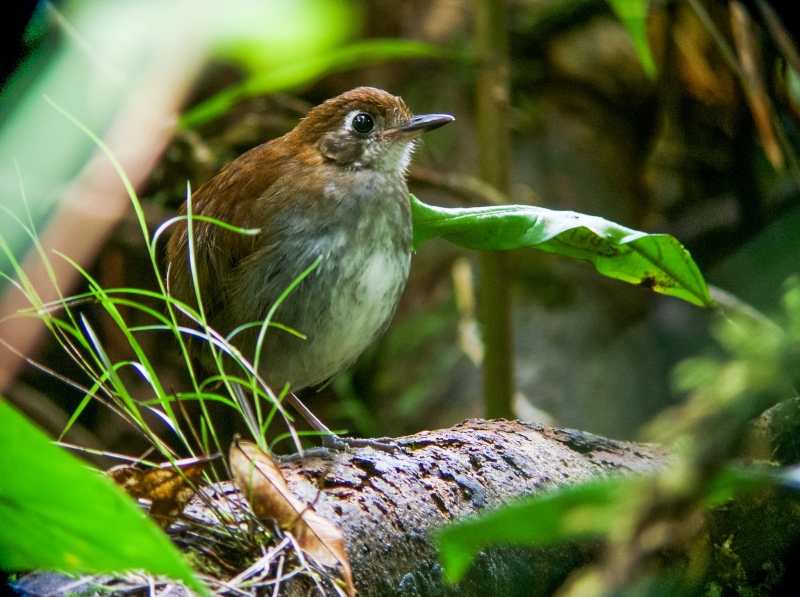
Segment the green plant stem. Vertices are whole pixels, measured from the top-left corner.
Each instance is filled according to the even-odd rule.
[[[510,135],[508,125],[509,99],[509,74],[505,0],[476,0],[476,53],[479,61],[476,92],[480,178],[508,197],[510,184]],[[481,254],[481,279],[478,293],[479,317],[483,332],[484,352],[484,396],[486,416],[490,418],[513,418],[513,361],[509,270],[509,256],[506,252],[494,251]]]
[[[479,291],[480,319],[482,326],[482,336],[485,349],[483,367],[485,415],[489,419],[500,418],[515,419],[512,401],[514,391],[513,382],[513,365],[512,332],[510,318],[511,305],[508,284],[509,261],[507,252],[501,251],[481,252],[481,278]]]

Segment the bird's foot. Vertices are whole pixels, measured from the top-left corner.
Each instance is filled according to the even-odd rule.
[[[330,433],[322,435],[322,447],[306,449],[301,453],[277,456],[277,460],[282,464],[286,464],[300,460],[307,457],[315,457],[330,460],[334,459],[333,452],[348,452],[354,449],[368,447],[388,453],[392,453],[398,450],[399,446],[391,442],[391,438],[382,438],[379,440],[356,438],[342,437]]]
[[[332,460],[333,456],[330,449],[323,447],[313,448],[305,450],[301,453],[297,453],[285,455],[280,455],[275,457],[279,464],[283,465],[298,461],[308,457],[314,457],[328,460]]]
[[[398,449],[397,445],[391,442],[390,438],[381,438],[381,440],[343,437],[330,433],[322,436],[322,444],[324,448],[337,451],[348,451],[351,449],[369,447],[383,452],[392,453]]]

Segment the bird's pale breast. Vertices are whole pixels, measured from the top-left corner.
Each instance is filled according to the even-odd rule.
[[[261,320],[283,291],[320,256],[321,262],[287,297],[275,313],[272,320],[307,336],[304,340],[280,329],[270,328],[264,340],[259,370],[269,385],[279,391],[287,381],[294,390],[324,382],[354,362],[367,346],[385,331],[395,311],[407,279],[410,262],[412,229],[407,187],[403,178],[372,172],[358,172],[359,185],[330,183],[325,188],[327,202],[319,206],[327,212],[321,227],[319,215],[310,210],[289,210],[269,225],[279,231],[275,250],[266,253],[262,263],[249,265],[247,272],[232,289],[248,312],[236,314],[236,319],[254,321]],[[250,329],[238,340],[248,357],[253,355],[257,331]]]

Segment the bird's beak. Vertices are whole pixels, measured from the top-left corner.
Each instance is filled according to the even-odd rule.
[[[431,114],[427,115],[414,116],[411,120],[395,129],[395,133],[405,134],[411,136],[416,136],[425,132],[436,129],[455,120],[454,116],[447,114]]]

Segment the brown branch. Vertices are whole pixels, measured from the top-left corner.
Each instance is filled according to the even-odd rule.
[[[476,206],[491,205],[504,205],[509,203],[508,197],[492,186],[475,177],[454,173],[442,173],[432,169],[416,166],[409,170],[408,181],[417,186],[443,191],[462,200],[467,204]]]

